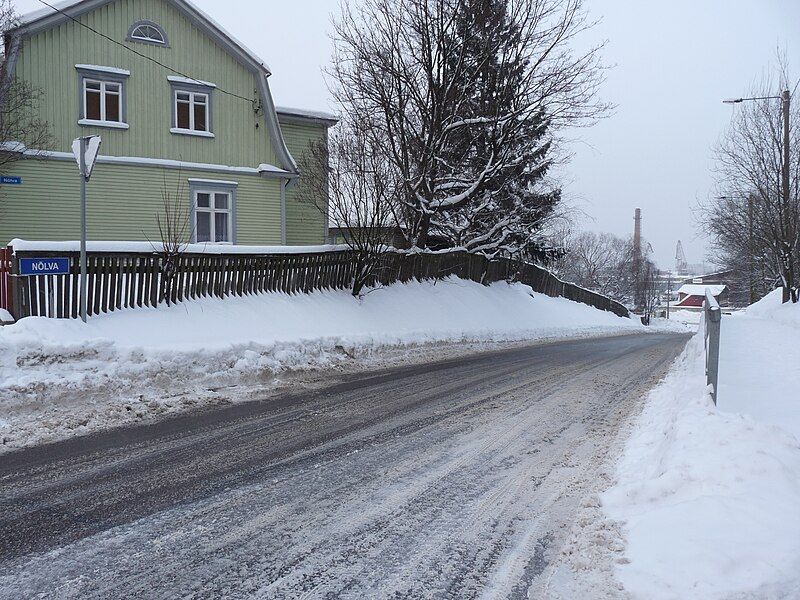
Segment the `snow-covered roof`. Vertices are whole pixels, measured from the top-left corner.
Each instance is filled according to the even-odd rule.
[[[331,113],[320,111],[303,109],[283,106],[276,106],[276,112],[280,115],[290,116],[331,122],[335,123],[339,120],[337,116]]]
[[[262,59],[206,13],[188,0],[169,0],[183,6],[204,20],[220,35],[226,38],[251,60],[262,67],[267,73],[271,73],[268,65]],[[85,3],[90,10],[96,8],[101,4],[95,0],[64,0],[50,3],[55,8],[45,7],[21,16],[17,19],[19,27],[26,27],[46,18],[51,17],[61,11],[68,11]],[[115,0],[107,0],[111,2]]]
[[[701,296],[705,296],[705,290],[709,289],[714,297],[718,296],[726,289],[726,285],[715,285],[693,284],[686,284],[680,287],[677,293],[681,294]]]

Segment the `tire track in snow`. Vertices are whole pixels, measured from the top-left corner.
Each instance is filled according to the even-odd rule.
[[[547,345],[379,374],[272,406],[267,403],[227,421],[200,423],[194,430],[131,442],[103,451],[93,451],[89,437],[86,450],[54,461],[20,466],[1,474],[0,508],[10,509],[11,519],[0,518],[0,535],[5,541],[34,536],[35,554],[24,544],[0,557],[0,597],[27,597],[42,592],[65,598],[149,597],[312,598],[334,597],[515,598],[544,589],[550,564],[564,541],[581,498],[592,491],[618,426],[683,345],[684,337],[650,335]],[[155,495],[149,504],[133,506],[147,494]]]

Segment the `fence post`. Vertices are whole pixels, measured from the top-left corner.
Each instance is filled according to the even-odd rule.
[[[23,293],[22,284],[23,280],[19,274],[19,259],[10,247],[11,253],[11,271],[9,280],[11,295],[10,293],[11,304],[9,311],[14,319],[17,321],[26,316],[23,305]]]
[[[721,319],[722,315],[719,305],[707,287],[705,294],[705,301],[704,305],[705,321],[705,330],[706,368],[707,385],[712,385],[712,390],[711,394],[715,405],[717,404],[719,357],[720,334],[721,328]]]

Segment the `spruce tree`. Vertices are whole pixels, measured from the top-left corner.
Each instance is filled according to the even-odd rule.
[[[459,4],[457,38],[452,46],[464,49],[454,60],[464,60],[472,67],[460,71],[474,74],[474,80],[458,87],[468,96],[455,120],[469,124],[457,127],[451,134],[444,161],[456,177],[471,181],[493,160],[489,157],[503,153],[510,157],[469,202],[437,216],[432,225],[432,231],[452,245],[490,254],[505,254],[544,258],[548,248],[539,236],[542,226],[555,210],[561,199],[560,190],[546,187],[544,179],[552,163],[546,107],[532,108],[531,98],[522,96],[529,87],[525,80],[529,73],[528,60],[519,29],[509,17],[507,0],[462,0]]]

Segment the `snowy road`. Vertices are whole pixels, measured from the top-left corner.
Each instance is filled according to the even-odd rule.
[[[241,598],[398,598],[547,597],[550,568],[571,526],[579,501],[597,489],[597,473],[612,450],[618,428],[684,345],[687,336],[652,334],[547,344],[359,376],[325,390],[243,405],[142,428],[90,437],[4,456],[0,464],[0,598]]]

